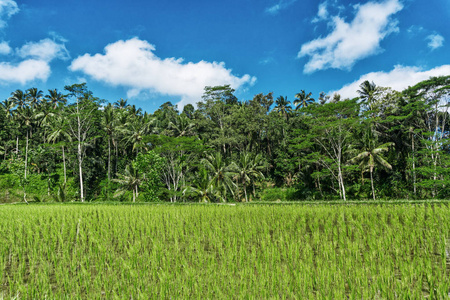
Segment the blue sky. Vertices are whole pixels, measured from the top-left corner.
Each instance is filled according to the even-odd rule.
[[[366,79],[399,90],[431,76],[450,75],[450,0],[390,0],[370,1],[328,0],[324,1],[302,0],[239,0],[217,1],[206,0],[124,1],[61,0],[31,1],[0,0],[0,101],[8,98],[13,90],[36,87],[44,91],[55,88],[63,91],[64,85],[85,82],[94,95],[112,102],[123,98],[151,113],[167,100],[182,105],[199,101],[205,85],[232,84],[240,100],[250,100],[255,94],[273,92],[275,97],[282,95],[292,101],[296,93],[303,89],[317,97],[321,91],[331,94],[338,91],[344,98],[354,96],[359,84]]]

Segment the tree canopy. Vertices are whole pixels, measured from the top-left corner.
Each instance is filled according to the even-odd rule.
[[[68,85],[63,92],[53,88],[46,93],[34,87],[24,90],[17,89],[0,105],[0,201],[87,201],[204,201],[209,202],[258,200],[274,187],[290,193],[292,199],[325,199],[444,198],[450,196],[450,160],[449,125],[450,76],[430,78],[400,92],[366,81],[361,83],[354,99],[343,99],[338,95],[320,94],[317,102],[305,89],[293,96],[295,110],[287,97],[261,93],[248,100],[238,99],[230,85],[205,87],[204,95],[195,106],[190,104],[180,108],[170,102],[163,103],[154,113],[145,112],[123,98],[112,102],[99,99],[83,84]]]

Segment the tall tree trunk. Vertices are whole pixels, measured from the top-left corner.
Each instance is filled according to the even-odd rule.
[[[79,171],[80,191],[80,197],[81,202],[84,202],[84,187],[83,183],[82,162],[82,155],[81,134],[81,122],[79,108],[79,100],[77,97],[77,122],[78,128],[77,132],[78,144],[77,151],[78,163]]]
[[[108,143],[108,186],[111,179],[111,139],[109,136]]]
[[[345,188],[344,184],[342,171],[341,166],[341,149],[339,149],[338,154],[338,176],[340,189],[342,192],[342,197],[345,202],[346,200],[346,195]]]
[[[136,190],[135,195],[136,193],[136,199],[139,195],[138,186],[137,184],[135,188]]]
[[[376,200],[375,193],[374,185],[373,180],[373,169],[374,168],[370,167],[370,171],[371,183],[372,192],[373,196],[373,200]]]
[[[82,153],[81,144],[79,141],[78,146],[78,152],[77,154],[78,158],[79,176],[80,186],[80,190],[81,202],[84,202],[84,190],[83,181],[82,164]]]
[[[50,196],[50,174],[48,169],[48,165],[47,167],[47,171],[48,179],[47,185],[48,184],[47,190],[48,192],[48,196]]]
[[[321,186],[320,177],[321,176],[317,176],[317,182],[319,190],[320,193],[322,198],[323,198],[323,194]],[[316,171],[319,172],[318,164],[316,164]]]
[[[115,175],[118,171],[117,167],[118,163],[118,142],[117,140],[114,146],[115,146]]]
[[[412,133],[412,159],[413,177],[413,190],[414,196],[416,199],[416,178],[415,161],[415,148],[414,133]]]
[[[28,147],[29,133],[27,129],[26,141],[25,156],[25,160],[24,177],[26,181],[27,175],[27,165],[28,151]]]
[[[26,187],[27,171],[27,167],[28,149],[28,141],[29,131],[27,130],[26,142],[25,157],[24,177],[23,189],[24,201],[26,203],[28,203],[26,199],[27,194],[26,193]]]
[[[244,182],[244,190],[245,198],[245,202],[248,202],[247,190],[246,189],[246,185]]]
[[[64,144],[62,147],[63,163],[64,179],[64,184],[66,184],[66,166],[65,157]]]

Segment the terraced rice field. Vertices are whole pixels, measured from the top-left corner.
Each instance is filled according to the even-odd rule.
[[[273,298],[396,299],[431,297],[439,299],[450,297],[450,209],[447,205],[313,205],[188,205],[184,206],[154,205],[145,206],[111,205],[6,205],[0,207],[0,299],[86,298],[93,299],[208,298],[212,299],[235,298]]]

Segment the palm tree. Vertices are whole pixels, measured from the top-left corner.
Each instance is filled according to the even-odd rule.
[[[45,102],[44,101],[40,108],[40,111],[35,115],[35,119],[38,120],[39,127],[40,126],[44,128],[44,135],[43,133],[44,141],[45,144],[46,140],[46,132],[51,125],[51,119],[54,118],[55,114],[54,110],[51,107],[51,103]]]
[[[1,108],[4,112],[6,117],[9,118],[13,118],[14,116],[14,108],[16,104],[10,98],[5,100],[1,103],[0,102]]]
[[[330,96],[326,95],[326,93],[324,92],[320,92],[319,97],[318,99],[320,104],[323,105],[330,99]]]
[[[364,101],[369,105],[369,109],[372,110],[376,94],[379,90],[377,86],[376,86],[374,82],[370,82],[367,80],[360,84],[360,89],[358,90],[357,91],[360,96],[360,98]]]
[[[124,139],[126,143],[132,145],[132,150],[136,152],[136,156],[139,152],[139,148],[146,148],[144,141],[144,136],[150,132],[150,126],[152,125],[154,118],[153,120],[148,114],[146,118],[141,117],[131,118],[131,121],[128,122],[120,129],[122,134],[124,135]]]
[[[128,104],[126,98],[125,100],[121,98],[121,99],[117,101],[114,103],[114,107],[120,109],[125,109],[131,106]]]
[[[218,190],[220,196],[218,197],[221,201],[226,202],[226,197],[227,191],[230,191],[233,196],[236,185],[233,181],[233,177],[235,176],[236,164],[227,164],[219,151],[214,155],[207,155],[202,161],[203,166],[207,169],[211,177],[210,184],[211,182],[212,186]]]
[[[23,108],[27,105],[27,101],[25,93],[22,90],[18,89],[17,90],[11,93],[11,97],[8,98],[8,100],[12,106],[12,107],[16,107],[16,110],[12,111],[10,107],[10,113],[11,111],[10,117],[18,118],[17,117],[17,108]],[[19,145],[19,135],[17,135],[16,138],[16,154],[18,154],[19,150],[18,151]]]
[[[24,180],[26,181],[27,177],[28,155],[29,140],[31,129],[33,125],[33,120],[35,119],[34,115],[34,111],[31,107],[27,106],[23,106],[25,107],[19,108],[17,110],[17,116],[23,127],[25,127],[26,131],[26,145],[25,150],[24,171]],[[26,199],[26,195],[25,186],[24,188],[24,201],[27,202]]]
[[[296,110],[300,108],[301,107],[307,107],[307,106],[315,101],[316,100],[311,97],[312,95],[312,93],[311,92],[307,94],[306,94],[304,90],[300,90],[302,91],[300,92],[295,95],[296,99],[294,101],[294,105],[296,106]]]
[[[292,111],[291,105],[290,101],[287,100],[287,97],[279,96],[276,100],[275,102],[276,106],[274,107],[274,111],[276,111],[280,113],[280,115],[284,116],[284,117],[287,121],[288,116]]]
[[[242,185],[245,197],[245,201],[248,202],[247,187],[252,186],[253,188],[253,196],[255,197],[254,185],[256,180],[264,178],[262,171],[264,168],[263,159],[260,153],[253,157],[250,153],[241,153],[240,158],[235,177],[239,185],[237,186]]]
[[[42,91],[37,89],[38,88],[31,88],[26,91],[26,96],[28,101],[33,109],[37,108],[41,103],[41,101],[43,97],[43,93]]]
[[[168,127],[169,130],[171,130],[172,135],[176,137],[186,136],[190,136],[194,134],[194,131],[195,125],[185,114],[181,114],[179,115],[175,115],[175,116],[174,120],[169,122]]]
[[[11,131],[16,130],[13,125],[14,125],[12,121],[14,118],[16,113],[14,109],[15,105],[13,101],[9,99],[7,99],[0,103],[0,107],[2,111],[3,111],[6,118],[6,123],[4,124],[8,127],[7,131],[8,133],[8,137],[9,137],[7,142],[5,142],[4,153],[3,152],[5,160],[6,159],[7,151],[7,144],[11,144],[11,142],[13,143],[10,139],[11,135]],[[18,153],[18,135],[17,137],[16,152],[17,155]]]
[[[66,96],[59,92],[55,89],[51,90],[50,89],[48,90],[49,94],[45,96],[45,100],[46,98],[53,106],[53,110],[54,108],[55,110],[59,103],[64,104],[67,102]]]
[[[59,141],[63,142],[61,146],[62,148],[63,165],[64,175],[64,183],[65,185],[67,181],[66,178],[66,171],[65,148],[65,142],[63,141],[69,141],[69,143],[72,139],[70,134],[69,133],[68,128],[67,121],[65,117],[61,115],[57,115],[56,117],[51,120],[50,132],[47,138],[48,141],[51,142],[56,143],[54,142]]]
[[[130,164],[125,167],[124,174],[117,174],[117,178],[112,180],[120,185],[113,197],[117,197],[123,195],[127,190],[131,190],[133,194],[133,202],[135,202],[139,194],[138,188],[142,184],[143,180],[140,175],[137,169],[132,165],[134,164]]]
[[[111,177],[111,142],[113,133],[115,128],[114,119],[114,110],[112,105],[108,104],[105,108],[103,112],[103,123],[104,121],[103,127],[106,132],[108,136],[108,175],[107,173],[108,178],[108,182],[110,181]]]
[[[183,191],[183,195],[190,195],[195,197],[199,199],[199,202],[210,202],[214,199],[220,197],[220,195],[213,185],[209,178],[207,169],[200,169],[197,173],[196,179],[193,186],[187,186]]]
[[[373,136],[373,131],[369,128],[365,134],[365,146],[363,151],[348,161],[349,164],[354,164],[360,161],[359,165],[363,173],[369,169],[370,175],[373,200],[376,200],[374,185],[373,180],[373,170],[379,165],[387,169],[392,169],[392,167],[386,160],[382,155],[382,152],[386,152],[389,150],[389,146],[393,146],[395,144],[391,142],[376,146],[374,137]]]
[[[142,116],[142,109],[140,108],[138,108],[134,105],[128,105],[128,109],[129,113],[132,117],[138,117]]]
[[[22,108],[26,106],[27,104],[27,97],[25,93],[22,90],[18,89],[17,90],[11,93],[11,97],[9,97],[9,101],[10,99],[18,108]]]

